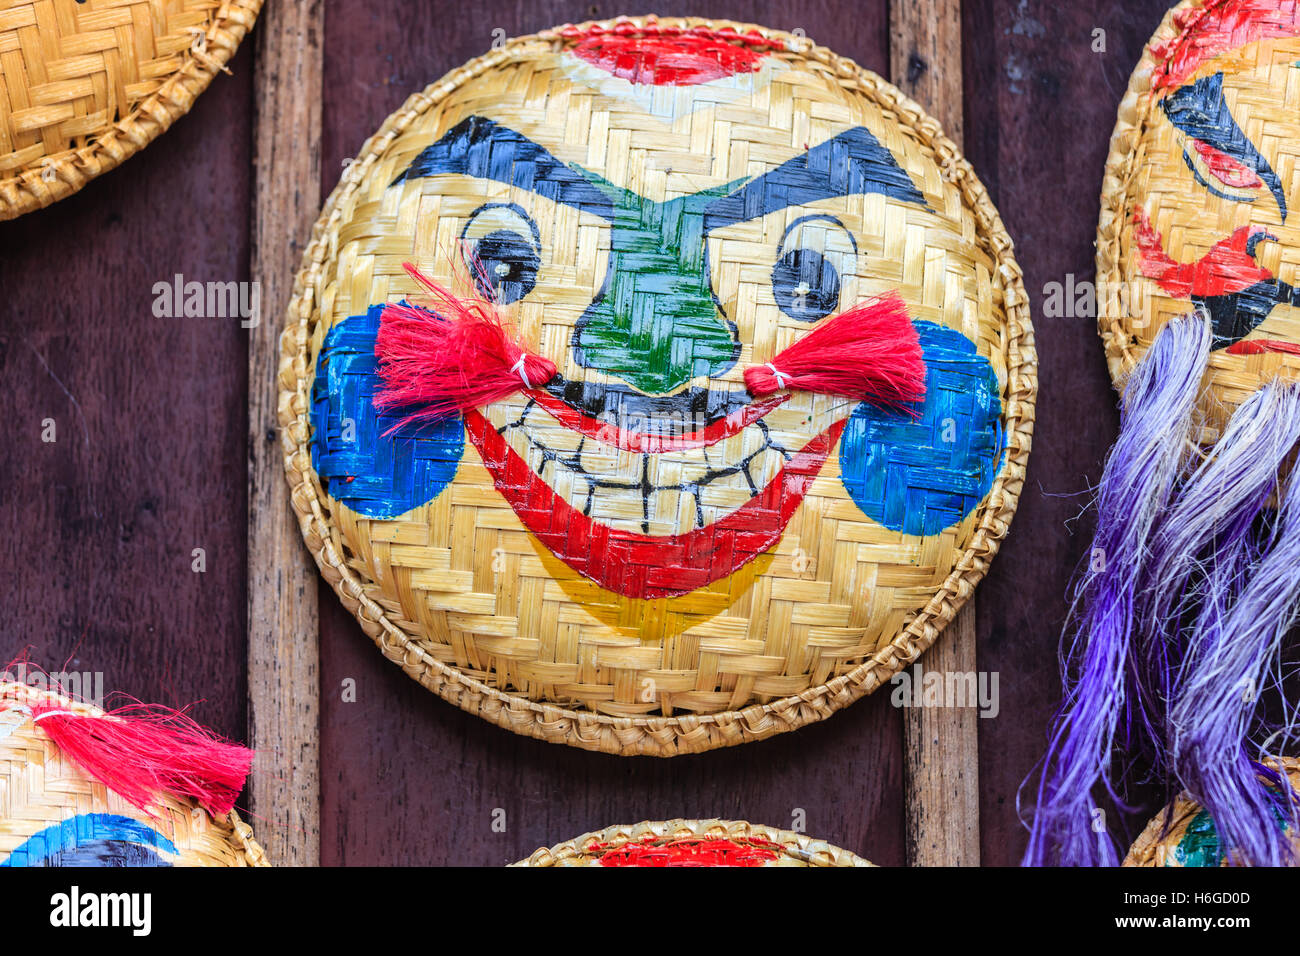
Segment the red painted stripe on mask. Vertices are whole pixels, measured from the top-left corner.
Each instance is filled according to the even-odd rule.
[[[783,47],[779,42],[756,33],[742,33],[732,30],[685,29],[662,27],[652,24],[640,28],[629,22],[607,27],[595,27],[584,30],[571,26],[560,34],[576,43],[571,52],[585,61],[634,84],[683,86],[701,84],[729,76],[757,72],[764,58]]]
[[[1269,234],[1263,228],[1246,226],[1240,227],[1228,238],[1216,243],[1202,258],[1190,263],[1178,263],[1165,252],[1161,235],[1152,225],[1145,211],[1139,207],[1133,214],[1134,238],[1142,274],[1155,281],[1167,294],[1181,298],[1212,296],[1235,293],[1273,277],[1272,273],[1257,264],[1254,258],[1246,249],[1253,236]]]
[[[1164,43],[1152,46],[1151,51],[1160,63],[1153,80],[1153,88],[1157,91],[1175,88],[1184,84],[1203,63],[1215,59],[1224,53],[1262,39],[1300,36],[1300,4],[1293,0],[1210,0],[1199,8],[1186,8],[1175,15],[1173,23],[1177,35]]]
[[[839,421],[809,441],[762,490],[742,506],[713,523],[686,533],[658,536],[633,533],[604,525],[571,506],[512,449],[507,441],[480,412],[466,413],[465,429],[499,490],[526,528],[569,567],[612,592],[635,598],[658,598],[688,593],[729,575],[777,543],[841,435],[846,421]]]
[[[600,858],[600,865],[608,867],[755,867],[777,859],[780,848],[778,844],[755,839],[740,843],[724,838],[684,838],[662,843],[658,842],[633,843],[607,850],[600,843],[588,847],[588,853],[604,851]]]

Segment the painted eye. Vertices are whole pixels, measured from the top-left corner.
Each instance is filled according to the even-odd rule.
[[[819,320],[838,309],[841,295],[842,275],[852,270],[856,253],[856,245],[847,230],[833,217],[819,215],[803,217],[790,225],[782,239],[771,275],[773,294],[777,305],[784,314],[797,321],[808,322]]]
[[[792,318],[802,321],[813,321],[828,315],[838,306],[840,289],[840,275],[821,253],[807,249],[794,249],[784,255],[772,269],[773,291],[781,311]]]
[[[1233,202],[1255,202],[1263,196],[1265,186],[1275,200],[1282,218],[1286,219],[1287,199],[1280,179],[1265,157],[1237,123],[1225,95],[1222,72],[1205,76],[1173,92],[1161,102],[1161,108],[1172,125],[1187,137],[1183,145],[1183,159],[1198,183],[1212,194]]]
[[[534,290],[540,265],[540,238],[536,224],[521,207],[514,204],[490,204],[479,208],[470,218],[461,236],[463,254],[480,294],[504,306],[519,301]]]

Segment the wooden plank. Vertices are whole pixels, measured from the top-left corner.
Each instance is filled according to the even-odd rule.
[[[257,67],[255,81],[254,187],[252,233],[252,276],[261,286],[261,321],[251,332],[249,347],[248,464],[248,664],[250,736],[259,754],[251,787],[252,810],[259,821],[258,834],[272,862],[282,865],[317,865],[320,859],[319,696],[317,573],[304,546],[290,506],[277,427],[278,337],[295,274],[319,206],[320,188],[322,7],[318,0],[278,0],[265,6],[257,31]]]
[[[940,122],[947,136],[960,146],[963,140],[963,97],[961,0],[893,0],[890,4],[890,73],[892,82],[916,101]]]
[[[978,718],[976,708],[912,707],[905,709],[904,769],[906,826],[905,837],[908,864],[920,866],[976,866],[980,864]],[[893,0],[890,6],[890,65],[893,82],[930,112],[959,147],[962,141],[963,87],[961,48],[961,0]],[[925,670],[941,674],[976,672],[975,599],[969,601],[923,658]]]

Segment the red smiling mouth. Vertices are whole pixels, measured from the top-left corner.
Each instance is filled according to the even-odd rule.
[[[687,593],[727,576],[777,543],[839,438],[846,422],[842,419],[814,437],[788,459],[781,471],[744,505],[714,523],[680,534],[659,536],[639,534],[605,526],[573,507],[527,464],[480,411],[465,414],[465,429],[502,495],[528,530],[569,567],[609,590],[633,598],[664,598]]]
[[[926,371],[919,336],[897,292],[869,299],[814,326],[767,362],[744,369],[745,392],[726,393],[726,398],[752,397],[748,403],[717,414],[699,428],[679,427],[679,418],[657,412],[642,432],[591,417],[584,408],[553,393],[565,384],[555,362],[523,349],[490,299],[459,297],[406,264],[410,275],[429,291],[442,314],[402,303],[385,306],[374,348],[384,383],[374,399],[377,408],[404,408],[408,415],[392,427],[458,413],[497,489],[527,529],[568,566],[611,591],[633,598],[660,598],[688,593],[729,575],[776,544],[838,441],[851,406],[865,400],[916,417],[915,403],[924,400]],[[761,419],[788,400],[792,391],[848,397],[842,416],[796,450],[784,446]],[[651,535],[650,509],[662,492],[687,491],[694,498],[696,527],[686,533]],[[641,499],[641,534],[613,526],[625,520],[598,509],[611,524],[590,517],[596,489],[624,491]],[[593,468],[582,460],[582,446],[587,441],[643,456],[636,475],[600,477],[610,464],[602,452]],[[525,424],[534,406],[569,433],[581,436],[577,450],[564,453],[532,436]],[[710,461],[702,451],[753,426],[759,448],[730,462]],[[649,456],[699,450],[704,469],[682,479],[682,462],[668,460],[666,472],[678,475],[668,486],[659,484]],[[497,427],[481,410],[518,392],[529,399],[518,421]],[[724,486],[719,499],[734,503],[736,490],[750,494],[742,505],[718,517],[720,506],[710,501],[708,521],[700,488],[733,478],[748,485]],[[558,488],[565,489],[570,473],[586,484],[587,503],[581,512],[541,476],[549,464]],[[519,429],[530,447],[521,454],[512,445],[506,429]],[[749,469],[760,455],[764,456],[759,479]],[[535,452],[541,457],[536,472],[529,463]]]

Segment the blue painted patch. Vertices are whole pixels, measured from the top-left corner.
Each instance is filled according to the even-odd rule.
[[[847,423],[840,442],[841,481],[851,497],[864,513],[888,528],[914,535],[933,535],[960,522],[989,492],[1005,451],[998,383],[991,365],[962,333],[929,322],[915,321],[926,363],[926,397],[917,419],[867,403],[859,404]]]
[[[0,862],[0,867],[170,867],[172,863],[159,854],[177,855],[173,843],[150,827],[134,819],[112,814],[91,813],[77,815],[34,834]]]
[[[360,514],[379,519],[392,519],[435,498],[452,481],[464,451],[464,423],[459,416],[437,422],[407,425],[386,436],[403,414],[378,413],[372,401],[379,382],[375,345],[383,305],[371,306],[365,315],[350,317],[331,328],[319,356],[311,399],[312,463],[329,495]]]

